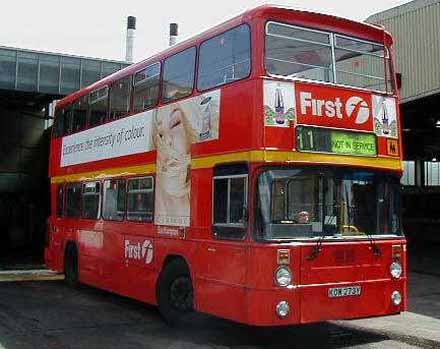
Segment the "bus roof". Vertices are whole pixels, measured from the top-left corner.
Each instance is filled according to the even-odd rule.
[[[139,71],[149,65],[162,60],[189,47],[194,46],[209,38],[219,34],[229,29],[249,21],[254,18],[264,18],[270,20],[277,20],[290,22],[297,25],[325,31],[337,32],[367,40],[378,42],[382,42],[388,45],[392,45],[392,38],[390,33],[385,30],[382,26],[361,22],[326,14],[310,11],[300,10],[284,6],[272,5],[262,5],[249,10],[241,14],[198,34],[160,52],[137,63],[131,65],[61,99],[57,104],[58,107],[62,107],[95,90],[109,85],[116,80]]]

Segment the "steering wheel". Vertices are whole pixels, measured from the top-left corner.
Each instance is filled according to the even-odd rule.
[[[360,232],[358,228],[354,225],[343,225],[342,228],[342,232],[345,233],[354,233],[359,234]]]

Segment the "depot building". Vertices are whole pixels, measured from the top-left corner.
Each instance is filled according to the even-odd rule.
[[[404,175],[401,182],[403,190],[403,214],[404,231],[411,244],[429,244],[435,242],[440,242],[440,63],[440,0],[417,0],[408,3],[371,16],[365,21],[382,25],[393,35],[395,44],[397,71],[399,79],[401,98],[401,107],[405,168]]]

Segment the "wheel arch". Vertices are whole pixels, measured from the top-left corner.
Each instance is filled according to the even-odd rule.
[[[194,286],[194,278],[193,271],[189,262],[186,257],[181,254],[171,253],[173,254],[168,254],[164,259],[161,265],[160,271],[156,281],[156,299],[158,299],[159,287],[160,282],[163,271],[168,264],[175,261],[181,261],[187,268],[190,274],[191,278],[191,282],[193,283],[193,288]]]

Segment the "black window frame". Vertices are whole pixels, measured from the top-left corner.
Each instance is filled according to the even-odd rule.
[[[249,223],[249,217],[248,213],[249,207],[249,172],[247,164],[231,164],[227,165],[220,165],[215,168],[212,180],[212,230],[215,239],[226,240],[245,240],[247,236],[247,230]],[[230,180],[244,177],[244,205],[242,214],[243,219],[243,223],[232,223],[228,222],[224,223],[215,223],[215,206],[216,206],[215,202],[216,198],[215,185],[216,180],[222,180],[226,179],[228,183],[227,208],[227,214],[230,218],[230,212],[228,212],[230,205]]]
[[[201,42],[198,48],[197,65],[197,78],[196,85],[197,91],[204,92],[213,89],[239,81],[249,78],[251,74],[253,69],[252,48],[252,31],[250,26],[248,23],[244,23],[237,26],[227,30],[223,32]],[[214,85],[204,88],[199,88],[200,74],[200,65],[202,54],[203,47],[205,44],[237,29],[241,27],[247,27],[249,36],[249,70],[247,75],[235,80],[229,81]]]
[[[196,69],[198,58],[198,51],[197,46],[191,46],[164,59],[162,64],[161,81],[160,96],[161,102],[165,104],[168,103],[174,102],[192,95],[194,92],[196,83]],[[167,62],[181,54],[190,50],[194,50],[194,57],[192,83],[191,89],[187,94],[181,95],[176,93],[173,97],[168,98],[166,95],[167,83],[165,79],[166,74]]]

